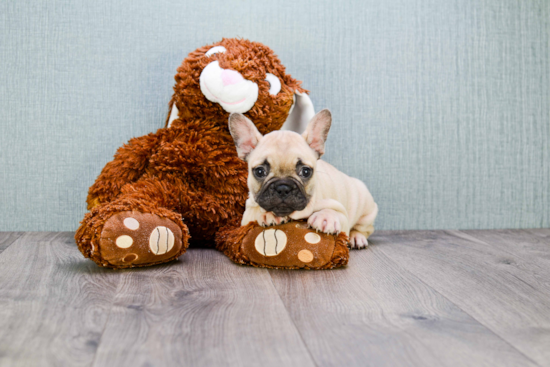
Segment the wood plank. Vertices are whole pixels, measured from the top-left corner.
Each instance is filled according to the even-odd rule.
[[[508,271],[513,272],[514,276],[531,285],[538,290],[546,294],[550,294],[550,230],[544,229],[539,229],[517,230],[480,230],[452,231],[453,235],[488,246],[492,246],[506,255],[498,259],[502,264],[507,265]],[[521,268],[521,272],[516,270]]]
[[[92,364],[102,331],[107,320],[119,277],[117,273],[97,267],[94,263],[84,258],[77,249],[73,237],[74,233],[27,233],[21,237],[0,255],[0,339],[0,366],[39,366],[49,365],[64,366],[88,366]]]
[[[503,251],[510,253],[514,256],[529,262],[531,265],[535,265],[543,270],[550,270],[550,229],[504,229],[502,230],[470,230],[452,231],[453,235],[462,236],[466,239],[473,241],[477,240],[484,244],[494,246]],[[550,275],[549,277],[545,280],[550,281]]]
[[[368,251],[353,251],[350,264],[346,269],[330,271],[278,271],[236,266],[213,250],[191,250],[175,263],[149,268],[117,271],[100,268],[78,253],[71,233],[0,234],[0,307],[0,366],[23,365],[262,365],[420,365],[424,366],[497,365],[549,365],[547,346],[550,342],[549,242],[550,230],[496,231],[398,232],[377,233],[372,239],[373,246]]]
[[[365,251],[352,251],[348,268],[329,271],[290,271],[270,270],[273,281],[313,358],[318,366],[519,366],[534,366],[534,363],[439,293],[399,266],[376,245],[384,237],[378,236],[371,241],[375,244]]]
[[[536,228],[532,229],[527,229],[521,230],[527,232],[535,236],[544,238],[549,239],[550,239],[550,228]]]
[[[98,350],[95,362],[96,366],[182,365],[187,366],[313,366],[312,360],[276,291],[267,270],[239,266],[232,263],[222,254],[213,250],[201,249],[191,249],[174,264],[149,268],[124,271],[117,292],[117,296]]]
[[[0,232],[0,254],[12,244],[20,237],[23,235],[23,232]]]
[[[378,234],[375,239],[378,243],[377,248],[405,269],[439,292],[522,353],[542,366],[550,366],[550,295],[546,287],[548,274],[523,258],[531,256],[520,245],[513,251],[472,238],[466,233],[455,231],[402,231]],[[548,257],[549,246],[538,248]]]

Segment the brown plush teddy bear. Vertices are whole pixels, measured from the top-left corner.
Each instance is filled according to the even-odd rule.
[[[302,132],[314,113],[312,104],[301,84],[286,73],[275,53],[263,44],[240,39],[224,39],[220,42],[202,47],[189,54],[178,69],[170,113],[165,127],[154,133],[132,139],[118,150],[113,160],[106,165],[94,184],[90,187],[87,200],[89,210],[75,235],[75,239],[81,252],[101,266],[120,268],[152,265],[175,259],[185,251],[189,244],[214,247],[218,235],[218,248],[235,261],[262,267],[262,260],[248,254],[249,248],[240,247],[244,235],[255,226],[238,228],[247,196],[247,164],[238,158],[228,127],[228,115],[233,112],[245,113],[256,125],[262,134],[281,128]],[[334,252],[336,236],[322,236],[334,246],[323,252],[321,266],[302,251],[303,267],[317,268],[337,266],[347,261],[347,255]],[[280,260],[279,266],[300,267]],[[316,247],[305,242],[303,247]]]

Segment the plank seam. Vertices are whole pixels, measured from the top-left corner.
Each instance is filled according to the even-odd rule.
[[[22,237],[25,233],[26,232],[10,232],[12,233],[16,233],[16,238],[14,239],[6,245],[7,244],[4,244],[0,245],[0,255],[8,248]]]
[[[309,348],[303,337],[303,336],[300,330],[297,326],[295,322],[287,308],[277,288],[274,283],[271,273],[272,270],[268,270],[268,272],[273,289],[274,288],[277,295],[287,315],[298,334],[304,346],[307,351],[310,358],[314,366],[319,367]]]
[[[101,334],[99,338],[96,350],[94,354],[94,356],[90,365],[92,367],[95,365],[98,354],[98,352],[100,349],[103,337],[109,323],[113,308],[115,307],[115,301],[117,297],[119,289],[120,281],[120,277],[118,277],[118,281],[117,283],[115,292],[113,292],[113,294],[110,304],[111,302],[109,309],[105,324],[104,325],[102,329]]]
[[[99,338],[96,350],[94,354],[94,356],[91,362],[90,366],[93,367],[95,364],[97,357],[105,331],[109,322],[113,307],[114,307],[114,303],[112,303],[110,309],[109,307],[109,312],[105,323],[101,332],[100,338]]]

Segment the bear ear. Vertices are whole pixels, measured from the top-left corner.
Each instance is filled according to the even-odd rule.
[[[289,112],[289,115],[286,120],[281,129],[282,130],[288,130],[296,132],[300,134],[304,133],[309,122],[313,117],[315,115],[313,103],[309,97],[306,93],[295,92],[294,97],[294,102]]]
[[[167,128],[171,126],[172,122],[178,118],[179,116],[179,111],[174,100],[173,99],[170,103],[171,106],[171,110],[166,121],[165,128]]]

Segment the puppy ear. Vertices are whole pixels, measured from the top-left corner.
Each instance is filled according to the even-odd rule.
[[[327,109],[323,109],[312,118],[302,136],[310,147],[319,154],[320,158],[324,153],[325,142],[330,128],[332,119],[330,111]]]
[[[248,156],[257,145],[262,136],[252,121],[242,114],[240,113],[232,113],[229,117],[229,130],[232,136],[237,149],[237,151],[239,158],[246,161]]]

